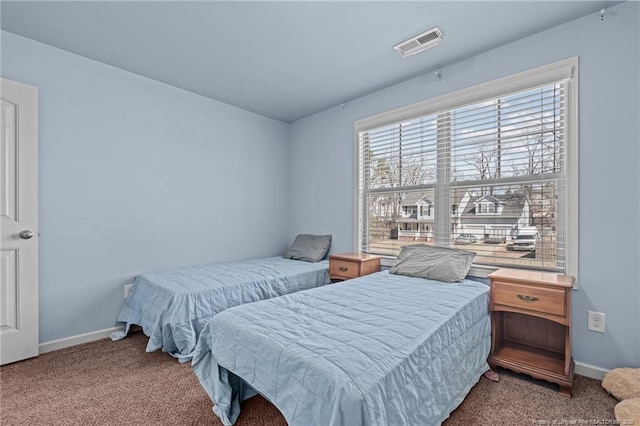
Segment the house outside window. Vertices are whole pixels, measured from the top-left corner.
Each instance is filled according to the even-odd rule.
[[[357,251],[396,257],[403,245],[418,242],[443,246],[454,246],[461,235],[476,237],[477,241],[463,248],[476,252],[474,265],[488,271],[503,266],[564,272],[575,275],[577,271],[577,57],[484,84],[359,121],[355,123],[357,151],[356,213],[357,227],[354,242]],[[514,250],[514,242],[520,232],[535,233],[538,239],[533,251]],[[398,230],[411,230],[413,234],[404,234]]]

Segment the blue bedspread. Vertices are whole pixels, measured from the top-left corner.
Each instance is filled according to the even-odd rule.
[[[116,320],[126,323],[125,331],[113,333],[111,337],[114,341],[125,337],[131,324],[140,325],[149,339],[147,352],[159,349],[170,353],[181,361],[189,361],[201,331],[206,324],[214,315],[231,307],[309,289],[329,283],[328,261],[313,263],[274,257],[235,262],[212,264],[145,273],[136,277],[132,288]]]
[[[487,360],[490,348],[489,286],[474,281],[452,284],[389,274],[382,272],[357,279],[230,309],[214,317],[204,329],[195,351],[192,363],[194,371],[214,403],[214,411],[225,425],[233,424],[239,416],[241,399],[249,396],[247,384],[277,406],[290,425],[439,425],[459,404],[488,367]]]

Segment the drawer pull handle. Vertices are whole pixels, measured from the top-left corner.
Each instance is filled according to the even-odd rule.
[[[341,266],[339,268],[340,271],[345,272],[349,269],[347,268],[349,267]]]
[[[538,300],[539,298],[535,296],[531,296],[519,294],[518,293],[517,297],[522,300],[526,302],[533,302]]]

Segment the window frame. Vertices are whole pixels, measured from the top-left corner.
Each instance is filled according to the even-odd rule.
[[[498,214],[498,210],[495,203],[493,203],[484,201],[476,204],[479,206],[479,212],[477,207],[475,214],[478,215],[494,215]]]
[[[362,251],[362,242],[361,222],[363,215],[362,197],[360,190],[360,168],[361,162],[359,144],[359,133],[367,130],[453,109],[470,104],[566,79],[565,110],[566,117],[565,132],[565,182],[566,194],[563,207],[566,219],[564,223],[565,229],[565,273],[578,278],[579,241],[578,207],[579,159],[578,144],[578,78],[579,60],[577,56],[529,70],[503,77],[409,105],[355,121],[353,130],[354,168],[354,217],[353,249],[357,254]],[[485,277],[500,267],[481,265],[473,265],[469,274],[478,277]],[[447,209],[447,218],[438,218],[438,209],[436,209],[435,225],[449,218],[452,213]],[[383,265],[393,265],[394,256],[383,256]],[[436,184],[436,203],[445,200],[438,200],[438,184]]]

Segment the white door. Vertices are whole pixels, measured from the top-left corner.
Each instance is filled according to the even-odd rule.
[[[37,88],[5,79],[0,79],[0,96],[1,100],[0,115],[0,258],[0,364],[5,364],[38,355],[38,267],[37,222]]]

